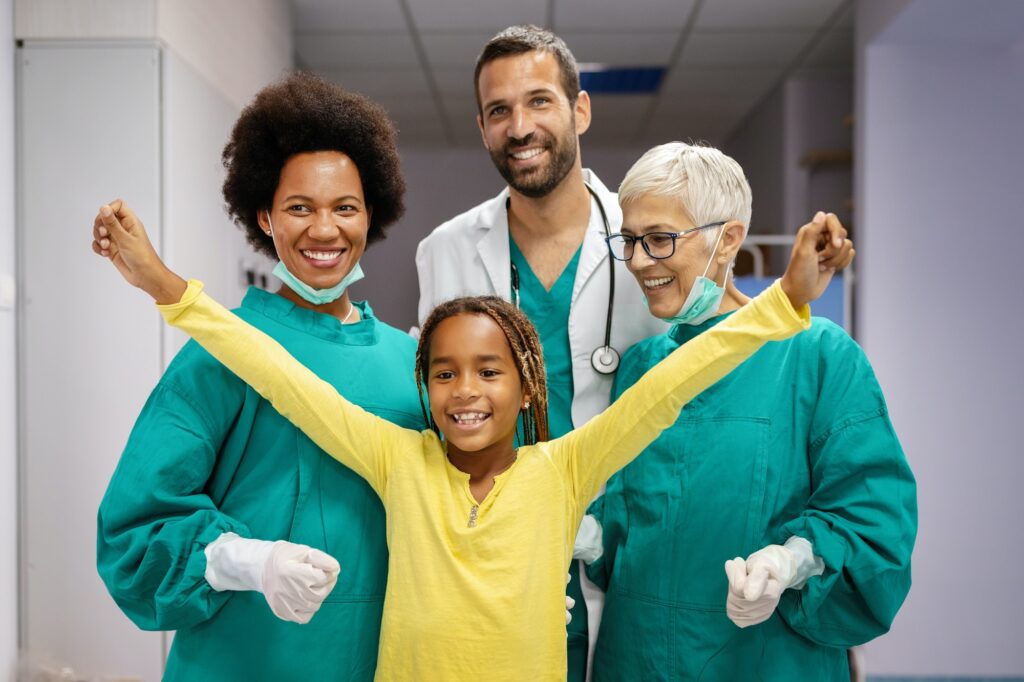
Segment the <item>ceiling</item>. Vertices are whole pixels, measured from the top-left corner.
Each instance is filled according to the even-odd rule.
[[[594,95],[592,127],[587,134],[587,146],[647,145],[670,139],[700,139],[719,144],[787,75],[807,71],[849,75],[853,60],[853,0],[346,0],[294,0],[296,63],[351,89],[365,93],[384,105],[396,121],[403,145],[480,145],[472,78],[476,58],[486,41],[504,27],[525,22],[550,27],[565,40],[579,62],[622,66],[667,66],[667,71],[659,91],[652,95]]]

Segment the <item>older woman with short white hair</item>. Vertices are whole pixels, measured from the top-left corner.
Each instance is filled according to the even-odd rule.
[[[603,555],[592,562],[587,572],[607,593],[593,666],[593,680],[850,680],[846,649],[886,632],[910,589],[910,556],[917,532],[915,482],[888,415],[884,398],[865,355],[843,328],[816,317],[809,332],[767,347],[684,408],[679,420],[611,481],[591,511],[603,531]],[[615,397],[674,349],[722,321],[749,300],[736,287],[730,270],[751,221],[751,191],[740,165],[717,149],[672,142],[650,150],[630,169],[618,191],[624,217],[621,233],[608,238],[613,257],[623,260],[644,292],[650,313],[675,325],[665,334],[641,342],[626,352],[616,380]],[[837,221],[835,215],[818,213],[813,221]]]

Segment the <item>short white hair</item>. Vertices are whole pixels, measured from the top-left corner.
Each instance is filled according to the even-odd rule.
[[[627,172],[618,190],[619,205],[625,205],[646,195],[677,196],[683,209],[696,226],[722,221],[736,220],[743,224],[745,236],[749,227],[752,209],[752,195],[750,187],[741,167],[736,161],[716,148],[677,142],[672,142],[654,147],[645,153]],[[709,248],[713,247],[718,237],[718,230],[706,230],[705,235]]]

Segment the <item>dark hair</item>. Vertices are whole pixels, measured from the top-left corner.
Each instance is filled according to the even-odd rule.
[[[222,189],[227,211],[237,225],[246,232],[249,243],[259,252],[276,258],[273,241],[258,225],[258,212],[270,208],[280,179],[281,170],[289,158],[298,153],[321,151],[338,151],[348,156],[357,167],[367,205],[372,208],[366,243],[383,240],[386,228],[399,219],[404,211],[405,183],[401,173],[394,127],[385,110],[364,96],[349,92],[312,74],[297,72],[261,90],[241,114],[222,153],[222,160],[227,173]]]
[[[450,317],[462,314],[473,314],[486,315],[495,321],[506,337],[524,390],[530,397],[530,406],[523,411],[524,432],[522,442],[528,445],[549,439],[546,378],[541,342],[534,326],[524,313],[507,301],[494,296],[480,296],[459,298],[437,305],[428,316],[422,327],[415,359],[415,376],[421,407],[427,426],[439,435],[437,425],[433,422],[424,399],[424,388],[428,382],[428,372],[431,337],[439,324]]]
[[[505,57],[513,56],[534,51],[549,52],[556,57],[561,75],[561,85],[571,105],[575,105],[580,89],[580,82],[577,62],[565,42],[552,32],[534,25],[519,25],[506,28],[490,39],[477,59],[474,75],[474,89],[478,107],[478,113],[482,113],[482,102],[480,98],[479,87],[480,74],[484,66],[490,62]]]

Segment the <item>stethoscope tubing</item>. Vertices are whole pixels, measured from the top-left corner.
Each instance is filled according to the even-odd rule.
[[[617,370],[620,362],[620,355],[616,349],[611,346],[611,336],[615,291],[615,277],[614,262],[609,253],[608,257],[609,269],[609,293],[607,305],[604,344],[594,350],[591,356],[591,363],[594,370],[601,374],[606,375],[614,374]],[[611,235],[610,226],[603,203],[594,189],[589,184],[584,183],[586,188],[597,204],[601,216],[606,238]],[[516,307],[520,308],[520,285],[518,269],[510,260],[512,295],[512,301]]]

